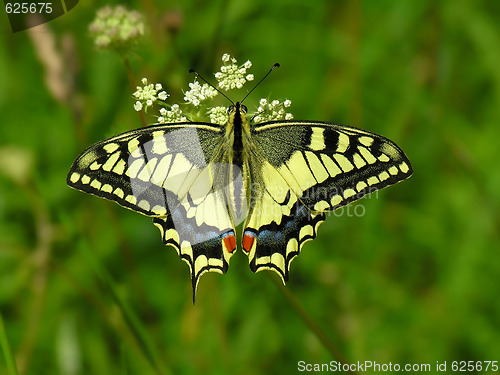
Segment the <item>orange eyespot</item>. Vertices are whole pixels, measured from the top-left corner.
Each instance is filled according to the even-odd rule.
[[[223,234],[223,239],[224,245],[226,249],[229,253],[233,253],[236,249],[236,239],[233,231]]]
[[[250,252],[254,243],[256,239],[256,234],[250,231],[245,231],[243,236],[242,245],[243,250],[247,252]]]

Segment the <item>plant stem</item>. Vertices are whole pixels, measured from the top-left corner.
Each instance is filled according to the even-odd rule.
[[[317,337],[329,352],[338,360],[343,364],[350,364],[347,360],[333,343],[326,335],[323,331],[315,322],[300,303],[289,289],[284,286],[280,280],[275,276],[270,274],[270,277],[278,288],[283,294],[293,308],[298,314],[304,322],[311,330]],[[352,374],[356,374],[358,373],[349,369],[348,373]]]
[[[8,339],[7,337],[3,320],[1,313],[0,314],[0,346],[4,354],[5,359],[9,375],[18,375],[16,364],[11,351]]]
[[[136,85],[134,76],[132,68],[130,64],[130,62],[127,56],[123,55],[122,57],[127,73],[127,74],[132,91],[133,92],[135,92],[137,86]],[[137,112],[140,118],[143,127],[147,126],[143,110]]]

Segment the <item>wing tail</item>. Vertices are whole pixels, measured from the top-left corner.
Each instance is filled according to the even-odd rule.
[[[171,215],[167,217],[157,217],[153,219],[154,225],[158,227],[161,233],[164,244],[173,246],[176,250],[180,258],[189,265],[192,283],[193,303],[195,303],[196,292],[199,281],[202,275],[207,272],[217,272],[223,274],[227,272],[229,264],[229,260],[236,248],[236,242],[234,230],[230,229],[221,234],[216,228],[205,228],[202,230],[195,228],[187,222],[179,223],[175,223]]]

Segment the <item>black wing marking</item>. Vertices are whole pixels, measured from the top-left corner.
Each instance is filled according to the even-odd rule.
[[[251,269],[255,272],[265,269],[272,269],[280,275],[284,282],[288,280],[290,263],[299,253],[304,243],[316,237],[318,227],[325,219],[325,213],[346,205],[372,192],[408,178],[412,173],[411,164],[401,149],[393,142],[379,135],[358,129],[333,124],[317,122],[280,121],[258,124],[252,128],[252,137],[249,142],[250,170],[252,181],[252,197],[249,216],[245,224],[243,246],[248,255]]]
[[[235,231],[232,219],[227,209],[226,184],[231,161],[226,159],[224,130],[220,127],[202,123],[158,125],[127,132],[92,145],[74,161],[67,178],[68,186],[115,202],[129,209],[154,218],[154,224],[160,229],[164,243],[172,245],[177,251],[180,257],[188,263],[191,271],[194,298],[199,279],[204,272],[211,271],[225,273],[228,268],[228,262],[235,248]]]

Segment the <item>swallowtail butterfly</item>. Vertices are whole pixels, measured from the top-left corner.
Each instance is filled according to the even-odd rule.
[[[229,262],[237,247],[236,226],[244,221],[240,246],[248,257],[251,271],[274,270],[285,283],[289,277],[290,262],[299,254],[304,243],[315,238],[320,224],[324,221],[327,213],[361,198],[367,194],[411,177],[412,167],[404,152],[392,141],[379,135],[356,128],[324,122],[283,120],[254,124],[246,118],[247,108],[238,101],[228,109],[228,119],[224,125],[198,122],[190,122],[155,125],[126,132],[89,146],[74,162],[67,177],[68,185],[78,190],[111,200],[124,207],[150,217],[159,229],[164,243],[173,246],[190,268],[194,298],[200,277],[206,272],[226,273]]]

